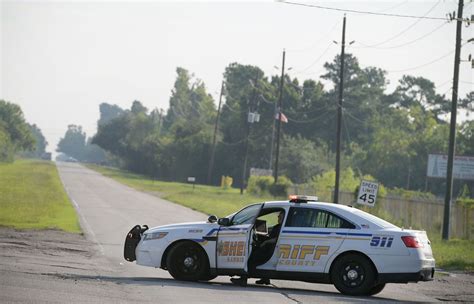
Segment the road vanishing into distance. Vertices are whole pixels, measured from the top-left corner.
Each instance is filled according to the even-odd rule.
[[[418,289],[421,284],[432,284],[428,282],[416,284],[389,284],[384,291],[375,297],[354,297],[342,295],[331,285],[272,280],[272,285],[268,286],[254,285],[255,280],[249,280],[248,287],[241,287],[230,284],[229,277],[221,276],[209,282],[183,282],[174,280],[165,270],[139,266],[123,260],[123,245],[126,234],[136,224],[154,226],[180,222],[203,221],[207,219],[206,215],[167,201],[151,194],[141,192],[119,183],[79,164],[73,163],[57,163],[58,169],[65,188],[79,214],[81,225],[88,240],[93,243],[96,253],[90,258],[97,260],[98,267],[88,275],[82,275],[82,278],[96,278],[109,283],[103,287],[108,289],[108,294],[113,293],[116,288],[117,294],[126,295],[119,300],[115,299],[95,297],[94,302],[143,302],[166,303],[303,303],[330,302],[362,302],[409,301],[434,302],[438,299],[426,295]],[[89,293],[85,287],[84,294]]]

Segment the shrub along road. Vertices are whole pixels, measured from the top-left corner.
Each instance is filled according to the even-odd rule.
[[[251,284],[246,288],[231,285],[227,277],[220,277],[208,283],[179,282],[174,280],[163,270],[141,267],[123,260],[123,241],[126,233],[135,224],[161,225],[176,222],[204,220],[206,215],[133,189],[76,164],[58,164],[60,175],[67,191],[77,209],[86,238],[80,235],[51,231],[40,231],[20,232],[10,229],[0,229],[0,300],[30,302],[103,302],[206,303],[228,302],[249,303],[299,303],[332,302],[407,301],[468,300],[473,281],[471,276],[463,274],[439,277],[435,282],[403,285],[389,285],[379,296],[371,298],[342,296],[330,285],[312,284],[296,282],[273,281],[274,286],[262,287]]]

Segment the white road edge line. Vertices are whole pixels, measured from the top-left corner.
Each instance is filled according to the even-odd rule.
[[[80,210],[79,206],[74,199],[70,196],[69,191],[65,188],[68,195],[74,206],[77,211],[77,212],[80,217],[80,221],[82,221],[83,222],[86,234],[89,234],[92,241],[98,245],[101,255],[104,255],[104,251],[103,247],[97,239],[97,238],[95,234],[87,221]]]
[[[87,221],[83,215],[78,204],[77,203],[72,197],[68,188],[64,183],[61,173],[58,169],[57,163],[56,166],[62,184],[65,191],[73,205],[79,217],[80,225],[81,223],[84,225],[81,225],[84,230],[85,234],[89,236],[89,237],[98,247],[101,255],[105,255],[105,253],[103,247],[99,242],[97,239],[95,234]]]

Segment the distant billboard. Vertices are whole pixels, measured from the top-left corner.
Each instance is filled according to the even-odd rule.
[[[454,160],[453,169],[453,178],[461,180],[474,180],[474,157],[468,156],[455,156]],[[448,156],[439,154],[429,154],[427,170],[427,176],[434,178],[446,178],[447,170],[447,166]]]

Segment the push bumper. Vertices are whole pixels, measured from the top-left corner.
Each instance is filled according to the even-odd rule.
[[[435,271],[434,267],[430,268],[424,268],[417,272],[413,273],[380,273],[378,276],[378,283],[406,283],[410,282],[429,281],[433,280]]]
[[[126,237],[124,247],[124,257],[126,261],[132,262],[136,260],[136,248],[141,239],[142,234],[147,230],[148,230],[148,226],[146,225],[142,226],[138,225],[135,225],[129,232]]]

